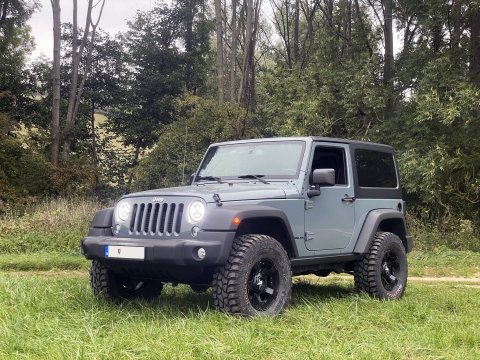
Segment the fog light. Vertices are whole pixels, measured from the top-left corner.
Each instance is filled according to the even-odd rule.
[[[118,234],[120,230],[120,224],[116,224],[115,228],[114,229],[114,234],[117,235],[118,235]]]
[[[203,248],[199,248],[197,252],[197,255],[200,260],[203,260],[206,256],[206,250]]]
[[[197,237],[199,232],[199,227],[197,226],[195,226],[191,229],[191,233],[193,237]]]

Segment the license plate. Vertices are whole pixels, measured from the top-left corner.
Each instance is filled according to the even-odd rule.
[[[145,259],[145,248],[143,247],[123,246],[119,246],[105,245],[105,257],[110,258],[136,259],[143,260]]]

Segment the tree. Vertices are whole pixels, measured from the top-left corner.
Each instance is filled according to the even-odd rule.
[[[97,28],[103,12],[105,0],[101,0],[94,5],[92,0],[88,1],[86,20],[83,32],[83,37],[78,47],[77,3],[77,0],[73,0],[73,25],[72,48],[72,68],[70,88],[68,106],[65,124],[65,137],[63,147],[63,157],[66,161],[71,149],[71,143],[73,139],[73,127],[78,110],[82,94],[85,81],[88,76],[90,69],[91,56]],[[78,84],[79,70],[79,65],[85,49],[87,48],[86,63],[80,84]],[[92,9],[100,4],[100,9],[96,21],[92,21]],[[90,34],[90,39],[89,46],[86,48],[87,40]],[[90,25],[92,28],[91,35],[90,32]]]
[[[222,10],[221,0],[215,0],[215,12],[216,28],[217,60],[216,64],[217,82],[218,99],[219,103],[222,103],[224,99],[224,60],[223,37]]]
[[[54,44],[53,55],[52,82],[53,93],[52,102],[52,111],[51,134],[51,162],[55,169],[58,165],[58,161],[60,138],[60,59],[61,26],[60,14],[61,12],[60,5],[60,0],[51,0],[53,15],[53,40]]]
[[[480,87],[480,4],[471,4],[472,8],[470,18],[470,62],[470,77],[473,83]]]
[[[179,3],[172,6],[157,4],[150,12],[138,12],[133,21],[129,22],[129,30],[123,35],[121,40],[125,47],[125,60],[126,65],[120,93],[114,105],[108,112],[108,128],[121,136],[124,145],[133,147],[134,153],[132,167],[136,165],[143,150],[153,145],[157,141],[161,125],[171,123],[175,117],[175,100],[190,88],[190,74],[196,74],[195,88],[205,79],[205,66],[203,61],[198,61],[208,54],[208,34],[210,28],[201,11],[194,11],[193,21],[186,21],[184,3]],[[191,53],[187,52],[187,47],[182,48],[182,44],[190,43],[188,39],[195,39],[188,47]],[[187,2],[200,8],[202,2]]]

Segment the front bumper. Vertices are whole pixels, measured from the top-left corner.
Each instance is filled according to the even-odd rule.
[[[200,232],[197,239],[187,239],[173,238],[169,239],[121,238],[110,236],[88,236],[82,239],[81,244],[82,252],[87,259],[92,260],[105,260],[119,262],[138,262],[148,264],[191,266],[205,266],[220,265],[225,263],[230,252],[235,235],[235,232],[224,232],[217,231],[213,232]],[[145,259],[141,260],[110,258],[105,256],[105,245],[122,246],[139,246],[145,248]],[[199,248],[204,248],[206,252],[205,258],[201,260],[197,256],[197,252]]]

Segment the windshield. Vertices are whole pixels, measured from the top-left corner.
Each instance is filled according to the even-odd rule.
[[[294,141],[262,142],[255,142],[239,144],[232,144],[216,146],[210,148],[200,168],[196,181],[214,177],[218,178],[229,179],[245,178],[245,175],[255,176],[265,178],[277,178],[290,179],[297,178],[299,171],[305,147],[305,141]]]

